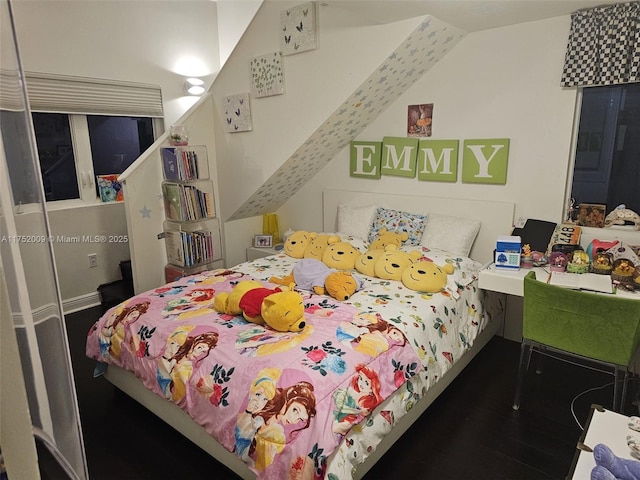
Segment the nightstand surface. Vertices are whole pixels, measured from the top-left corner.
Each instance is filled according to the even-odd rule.
[[[249,261],[280,253],[282,250],[278,251],[271,247],[266,248],[264,247],[250,247],[246,249],[247,262]]]

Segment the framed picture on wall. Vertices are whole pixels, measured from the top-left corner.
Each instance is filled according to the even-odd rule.
[[[281,51],[268,54],[250,59],[251,82],[253,97],[258,98],[284,94],[284,72]]]
[[[271,248],[273,245],[273,236],[271,235],[255,235],[254,238],[253,246],[259,248]]]

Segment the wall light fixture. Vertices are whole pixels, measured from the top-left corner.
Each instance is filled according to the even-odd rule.
[[[189,95],[193,95],[197,96],[202,95],[205,91],[204,85],[204,81],[198,78],[192,77],[186,79],[184,84],[185,90]]]

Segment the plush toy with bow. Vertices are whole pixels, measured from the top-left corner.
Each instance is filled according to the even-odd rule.
[[[283,290],[279,288],[272,289],[264,287],[260,282],[249,280],[244,280],[237,283],[230,292],[220,292],[214,298],[213,308],[218,312],[230,315],[242,315],[247,321],[258,324],[266,324],[275,330],[283,332],[289,331],[294,332],[301,331],[306,325],[304,314],[304,305],[302,296],[297,292]]]
[[[293,269],[292,273],[282,278],[272,277],[268,281],[282,285],[289,285],[293,283],[298,288],[304,290],[309,290],[319,295],[323,295],[327,294],[336,299],[341,301],[346,300],[358,290],[362,288],[363,284],[362,280],[358,277],[347,271],[341,271],[327,267],[322,261],[312,258],[304,258],[297,262]]]

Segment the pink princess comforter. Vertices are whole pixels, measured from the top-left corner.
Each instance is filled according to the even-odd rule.
[[[376,407],[424,367],[403,331],[379,314],[335,301],[329,297],[304,294],[307,325],[301,333],[282,333],[246,322],[243,318],[216,313],[212,308],[213,298],[217,292],[229,291],[238,281],[253,278],[246,273],[218,270],[182,279],[158,289],[138,295],[109,310],[88,332],[86,352],[89,357],[130,370],[152,391],[181,407],[223,445],[246,463],[262,479],[321,478],[325,475],[326,461],[352,427],[360,422]]]

